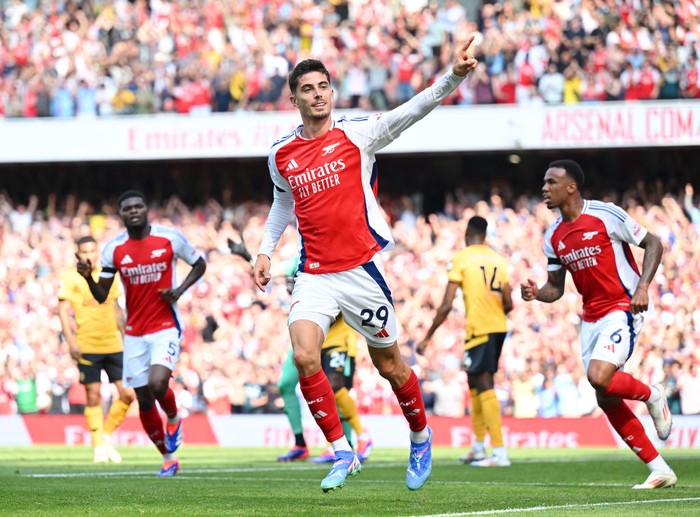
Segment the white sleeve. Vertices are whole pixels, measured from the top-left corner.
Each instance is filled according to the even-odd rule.
[[[613,215],[613,217],[606,217],[604,219],[609,235],[622,241],[638,246],[647,234],[647,229],[642,226],[621,208],[611,203],[607,203],[606,207]]]
[[[99,276],[106,278],[111,278],[115,276],[117,270],[114,261],[114,252],[115,246],[113,241],[110,241],[103,249],[101,255],[101,270]]]
[[[563,267],[560,260],[556,254],[553,246],[551,240],[554,231],[555,225],[549,227],[545,234],[544,239],[543,250],[548,262],[547,265],[547,271],[555,271],[560,269]]]
[[[283,233],[294,216],[294,199],[291,193],[275,187],[273,202],[269,212],[258,254],[262,254],[271,257]]]
[[[190,265],[194,265],[202,255],[194,247],[180,230],[172,229],[176,237],[171,240],[176,256],[180,258]]]
[[[399,137],[401,133],[423,118],[434,109],[451,93],[457,88],[464,78],[455,74],[450,70],[439,78],[429,87],[425,89],[403,104],[388,112],[369,119],[373,121],[367,149],[368,152],[378,151]]]

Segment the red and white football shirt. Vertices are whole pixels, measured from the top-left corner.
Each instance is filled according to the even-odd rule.
[[[583,211],[575,221],[568,223],[560,217],[547,231],[545,235],[544,251],[549,261],[548,270],[553,271],[565,267],[571,274],[577,289],[583,298],[583,321],[593,322],[616,310],[629,311],[629,303],[639,281],[640,274],[629,245],[639,245],[648,232],[623,210],[614,204],[597,201],[584,201]]]
[[[269,215],[259,253],[271,256],[284,230],[295,214],[300,238],[300,271],[315,274],[347,271],[370,261],[376,252],[393,247],[390,229],[379,208],[376,198],[377,171],[375,153],[392,142],[406,129],[429,113],[460,84],[463,78],[448,72],[427,88],[405,103],[387,113],[348,119],[343,117],[333,122],[331,129],[324,135],[315,139],[306,139],[301,136],[303,126],[273,144],[269,156],[268,165],[274,186],[274,201]]]
[[[175,265],[178,257],[192,265],[200,258],[200,254],[189,242],[182,232],[173,228],[152,225],[150,233],[144,240],[132,240],[126,231],[110,241],[103,250],[101,258],[102,268],[100,277],[112,277],[118,270],[123,286],[126,300],[127,318],[125,329],[127,335],[140,336],[157,332],[169,328],[176,328],[182,331],[182,323],[176,304],[170,304],[159,298],[159,291],[176,287]]]

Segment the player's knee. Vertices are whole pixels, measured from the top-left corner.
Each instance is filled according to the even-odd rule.
[[[301,376],[308,376],[310,372],[314,372],[320,370],[320,357],[318,353],[314,354],[301,349],[294,351],[294,363]]]
[[[148,385],[151,392],[155,397],[157,399],[164,397],[167,391],[169,386],[168,382],[161,379],[150,379]]]
[[[610,383],[610,377],[603,372],[596,370],[589,370],[587,376],[588,380],[593,388],[597,391],[602,392],[606,391]]]

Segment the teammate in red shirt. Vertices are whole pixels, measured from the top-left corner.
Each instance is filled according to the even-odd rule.
[[[659,239],[633,220],[625,211],[613,204],[583,199],[581,195],[584,174],[579,164],[571,160],[558,160],[551,163],[544,177],[543,198],[548,208],[559,209],[561,215],[545,234],[544,252],[548,259],[548,281],[540,287],[531,279],[521,285],[522,298],[526,301],[537,300],[548,303],[558,300],[564,293],[566,271],[570,272],[583,301],[583,320],[581,330],[581,349],[588,380],[596,391],[598,404],[617,433],[648,467],[651,473],[643,484],[634,485],[633,489],[650,489],[675,486],[676,476],[649,439],[641,423],[622,399],[645,401],[660,440],[666,440],[670,434],[672,422],[663,385],[648,386],[622,370],[633,351],[649,304],[647,291],[662,258],[663,249]],[[645,249],[641,275],[630,249],[630,243]]]
[[[360,472],[360,462],[344,436],[331,385],[321,367],[320,352],[325,335],[338,313],[367,340],[371,357],[380,374],[391,384],[410,428],[411,450],[406,477],[408,489],[420,489],[428,479],[431,469],[431,436],[417,377],[401,356],[397,343],[397,326],[391,293],[386,281],[379,252],[393,245],[389,228],[379,209],[373,188],[376,183],[376,153],[440,104],[478,64],[468,53],[473,36],[458,51],[451,70],[408,101],[390,112],[369,117],[334,120],[331,115],[333,98],[329,71],[319,60],[304,60],[289,74],[290,102],[299,109],[303,124],[292,133],[273,144],[268,163],[274,187],[274,198],[253,272],[255,285],[263,291],[270,279],[270,258],[283,232],[295,215],[300,236],[300,265],[293,291],[288,324],[302,392],[317,423],[334,449],[336,460],[320,487],[325,491],[343,487],[347,476]]]
[[[180,296],[202,276],[206,269],[206,262],[179,230],[149,224],[145,197],[139,192],[131,190],[123,193],[118,199],[119,214],[127,230],[110,241],[102,251],[102,269],[97,283],[90,274],[93,267],[89,260],[78,262],[77,270],[86,280],[92,294],[98,302],[103,303],[106,299],[117,272],[121,277],[126,299],[127,318],[125,326],[123,384],[134,388],[139,403],[140,417],[144,429],[163,456],[164,462],[159,477],[173,477],[179,469],[179,462],[174,454],[182,440],[182,425],[173,391],[169,386],[170,377],[179,357],[182,332],[182,324],[176,303]],[[183,282],[177,287],[175,265],[178,257],[193,267]],[[155,404],[156,399],[167,416],[166,428]]]

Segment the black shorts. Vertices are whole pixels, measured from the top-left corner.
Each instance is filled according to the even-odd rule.
[[[496,373],[504,342],[506,333],[495,333],[473,338],[466,343],[468,344],[478,340],[482,342],[466,350],[464,353],[463,365],[468,374],[477,374],[486,372],[491,373]]]
[[[347,352],[338,350],[338,348],[330,347],[328,348],[323,348],[321,352],[322,368],[327,375],[333,373],[342,374],[344,377],[344,385],[348,390],[352,389],[355,367],[355,358],[347,356]]]
[[[101,382],[101,370],[106,372],[110,382],[113,382],[122,380],[123,362],[123,352],[119,352],[108,354],[93,354],[95,353],[82,354],[78,366],[80,374],[80,384],[87,384]]]

